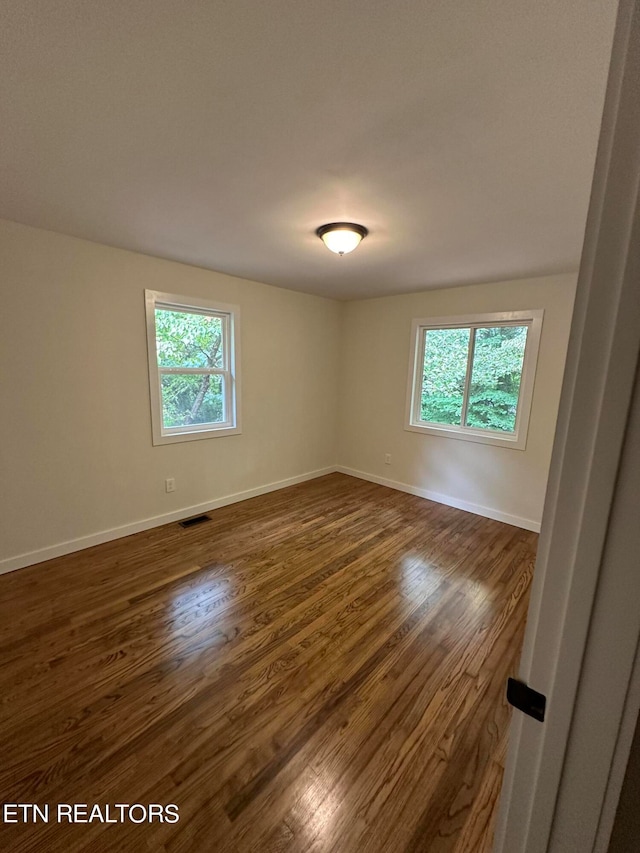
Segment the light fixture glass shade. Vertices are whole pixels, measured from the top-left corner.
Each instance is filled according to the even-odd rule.
[[[319,227],[316,233],[330,250],[335,253],[341,255],[352,252],[359,244],[364,237],[368,234],[368,230],[363,226],[352,223],[332,223]]]

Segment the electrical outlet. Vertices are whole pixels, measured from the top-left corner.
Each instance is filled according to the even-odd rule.
[[[385,453],[384,458],[384,463],[388,465],[391,464],[391,454],[389,453]]]
[[[176,488],[175,482],[175,478],[169,478],[165,479],[165,491],[168,493],[174,492]]]

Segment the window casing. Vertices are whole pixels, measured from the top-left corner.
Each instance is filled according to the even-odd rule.
[[[153,445],[157,445],[240,433],[240,399],[239,355],[240,313],[238,306],[147,290],[145,296]]]
[[[417,319],[413,321],[405,425],[406,430],[525,450],[543,315],[542,309],[477,315]]]

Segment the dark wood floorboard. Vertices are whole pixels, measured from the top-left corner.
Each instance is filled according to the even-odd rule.
[[[220,853],[415,853],[489,853],[503,769],[509,710],[503,695],[506,678],[517,671],[537,539],[533,533],[338,474],[332,475],[214,511],[209,522],[187,529],[171,524],[0,577],[0,802],[50,804],[50,821],[0,826],[0,849],[15,852],[202,851]],[[56,804],[177,804],[180,816],[178,823],[57,823]]]

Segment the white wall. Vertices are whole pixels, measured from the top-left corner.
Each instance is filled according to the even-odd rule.
[[[2,296],[0,312],[0,478],[0,570],[30,563],[55,554],[55,545],[172,513],[188,514],[183,510],[233,494],[322,469],[335,464],[338,351],[341,305],[336,302],[6,222],[0,220],[0,261]],[[144,302],[144,288],[214,299],[241,305],[242,322],[243,434],[152,447]],[[176,493],[164,493],[164,478],[176,477]]]
[[[361,472],[374,479],[401,484],[420,494],[536,530],[541,518],[566,353],[576,281],[575,274],[455,288],[353,302],[346,304],[343,320],[341,391],[339,409],[339,461],[344,470]],[[545,312],[526,451],[404,431],[405,404],[412,318],[544,308]],[[391,465],[384,464],[384,453],[391,453]]]

